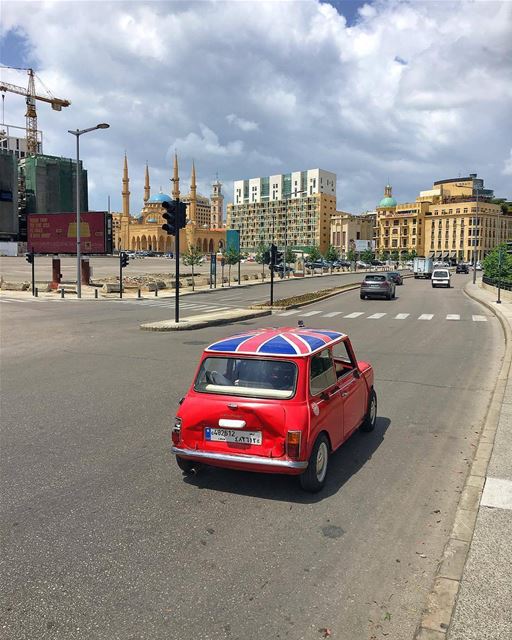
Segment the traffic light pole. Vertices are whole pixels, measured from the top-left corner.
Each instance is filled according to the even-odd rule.
[[[123,260],[123,254],[122,250],[120,250],[119,259],[119,266],[120,270],[119,274],[120,290],[120,299],[122,299],[123,295],[123,268],[122,264]]]
[[[270,269],[270,304],[271,308],[273,306],[274,296],[274,262],[272,257],[271,256]]]
[[[496,304],[501,304],[501,281],[502,259],[502,247],[500,246],[498,250],[499,251],[498,256],[498,298],[496,302]]]
[[[35,296],[35,255],[32,251],[31,275],[32,279],[32,295]]]
[[[175,258],[176,262],[175,269],[175,323],[179,323],[179,287],[180,269],[179,265],[180,255],[180,235],[179,212],[179,195],[176,200],[177,204],[178,203],[176,211],[176,224],[175,247]]]

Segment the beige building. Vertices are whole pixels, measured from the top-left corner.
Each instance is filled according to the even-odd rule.
[[[114,247],[119,250],[151,250],[157,252],[175,252],[174,236],[170,236],[162,229],[164,209],[162,203],[178,198],[187,203],[187,226],[180,230],[180,249],[185,251],[188,247],[195,246],[205,253],[217,252],[225,247],[226,229],[212,227],[212,220],[222,221],[223,196],[218,179],[214,185],[214,202],[213,207],[207,198],[197,193],[195,166],[193,164],[190,191],[184,197],[180,198],[178,166],[177,156],[174,157],[172,198],[168,195],[161,192],[151,196],[148,166],[145,171],[144,204],[139,217],[130,216],[130,198],[128,168],[128,162],[125,155],[122,185],[123,212],[113,214]]]
[[[272,243],[298,250],[307,250],[316,245],[322,252],[327,250],[330,240],[330,218],[336,211],[336,174],[319,169],[310,170],[234,182],[234,203],[227,206],[227,228],[240,230],[240,245],[244,250],[255,251],[261,243],[267,246]]]
[[[381,254],[396,251],[400,253],[415,251],[417,255],[424,255],[440,260],[463,261],[471,261],[475,252],[476,259],[480,260],[498,244],[512,238],[512,216],[503,212],[500,204],[493,203],[493,190],[485,189],[483,180],[478,178],[476,174],[470,174],[470,177],[441,180],[434,183],[432,189],[420,192],[415,202],[398,204],[392,196],[390,184],[386,186],[384,197],[377,208],[376,239],[377,252]]]
[[[340,211],[336,211],[331,217],[330,224],[330,244],[338,251],[341,256],[346,257],[349,250],[356,248],[356,240],[360,240],[372,242],[374,238],[374,231],[376,216],[376,212],[368,212],[364,214],[356,215]]]

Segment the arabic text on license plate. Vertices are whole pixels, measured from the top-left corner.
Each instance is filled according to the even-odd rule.
[[[245,444],[262,445],[262,435],[261,431],[242,431],[231,429],[205,428],[205,439],[209,441],[219,441]]]

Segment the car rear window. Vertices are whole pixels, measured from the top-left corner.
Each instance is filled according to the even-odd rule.
[[[377,281],[379,282],[387,280],[385,275],[377,274],[371,274],[373,275],[368,275],[365,277],[365,281]]]
[[[437,278],[447,278],[450,276],[449,275],[448,271],[444,270],[435,270],[432,277]]]
[[[297,367],[295,363],[283,360],[274,360],[250,358],[222,357],[207,357],[202,363],[194,384],[195,391],[206,393],[265,398],[288,399],[294,395],[297,377]]]

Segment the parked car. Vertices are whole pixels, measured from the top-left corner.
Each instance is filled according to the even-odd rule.
[[[270,271],[274,271],[274,273],[281,274],[288,273],[293,273],[294,269],[291,267],[287,265],[286,266],[282,263],[275,265],[269,265],[269,269]]]
[[[393,280],[396,285],[403,285],[403,277],[401,273],[397,271],[392,271],[387,273],[388,276]]]
[[[469,269],[468,265],[462,263],[458,263],[456,266],[456,273],[463,273],[467,274],[469,273]]]
[[[303,489],[312,492],[320,491],[326,482],[329,455],[344,443],[356,429],[372,431],[376,425],[377,407],[373,368],[368,362],[357,361],[349,337],[335,330],[299,328],[257,329],[215,342],[206,348],[202,355],[194,380],[178,409],[172,433],[172,449],[181,470],[186,474],[194,472],[203,464],[247,471],[299,475]]]
[[[384,296],[389,300],[395,297],[395,282],[390,276],[390,272],[385,273],[375,273],[366,275],[360,287],[360,298],[363,299],[377,296],[380,297]]]
[[[384,266],[385,264],[385,262],[375,259],[373,260],[371,260],[371,265],[374,266]]]
[[[362,261],[357,261],[356,263],[356,267],[360,269],[368,269],[372,266],[371,265]]]
[[[435,268],[432,274],[431,283],[433,288],[440,286],[444,286],[450,288],[451,284],[450,277],[450,273],[448,269],[444,268]]]

